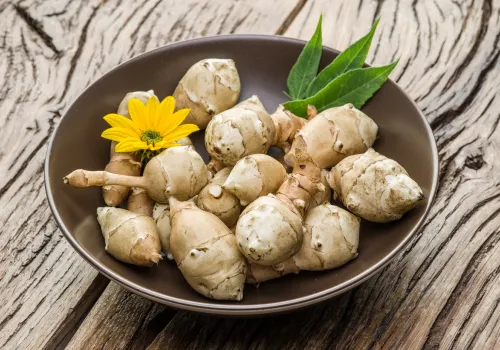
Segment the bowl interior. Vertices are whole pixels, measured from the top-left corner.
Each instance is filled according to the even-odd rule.
[[[314,300],[344,291],[374,272],[390,259],[415,230],[423,218],[433,196],[436,185],[437,162],[434,141],[424,118],[414,103],[393,82],[388,81],[363,109],[380,126],[380,137],[374,146],[377,151],[399,162],[422,187],[426,199],[400,221],[388,224],[374,224],[363,222],[360,236],[359,257],[340,268],[321,273],[305,272],[261,284],[258,288],[246,285],[243,302],[224,302],[209,300],[199,295],[190,288],[172,261],[164,261],[154,268],[140,268],[120,263],[105,252],[103,239],[96,218],[96,207],[104,205],[100,187],[80,190],[63,185],[62,177],[75,169],[103,170],[109,159],[109,142],[101,138],[100,134],[107,126],[102,118],[105,114],[115,112],[120,101],[127,92],[153,89],[160,98],[171,94],[182,76],[192,64],[206,57],[230,58],[235,61],[242,83],[241,100],[257,94],[269,112],[273,112],[279,103],[286,101],[285,95],[287,75],[303,46],[302,41],[269,36],[227,36],[193,40],[164,47],[138,57],[119,66],[98,80],[82,93],[68,109],[55,132],[48,155],[46,173],[49,198],[59,224],[74,247],[100,271],[129,288],[154,299],[178,307],[210,312],[227,312],[223,310],[258,312],[270,308],[290,308],[307,300]],[[201,131],[192,136],[196,148],[204,158],[208,159]],[[328,64],[336,55],[336,51],[324,48],[321,66]]]

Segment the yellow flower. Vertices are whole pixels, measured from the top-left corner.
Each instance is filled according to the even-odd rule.
[[[115,114],[108,114],[103,119],[112,127],[105,130],[101,135],[103,138],[118,142],[115,148],[116,152],[132,152],[142,150],[146,150],[155,151],[180,145],[176,141],[198,130],[198,126],[191,124],[180,125],[189,114],[190,109],[182,109],[174,113],[175,101],[172,96],[168,96],[160,103],[155,95],[149,99],[145,105],[137,98],[131,99],[128,104],[128,110],[131,118]]]

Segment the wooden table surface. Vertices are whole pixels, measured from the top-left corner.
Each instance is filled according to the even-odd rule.
[[[387,348],[500,349],[500,17],[500,0],[208,0],[132,1],[34,0],[16,1],[0,0],[0,341],[0,349],[106,348],[111,349],[277,348]],[[234,33],[266,33],[309,39],[322,11],[324,44],[341,50],[368,31],[375,18],[382,16],[368,63],[384,64],[399,56],[402,60],[391,76],[418,104],[432,125],[440,156],[440,190],[425,225],[406,248],[383,271],[359,287],[323,305],[289,315],[247,319],[226,319],[173,310],[127,292],[99,274],[68,245],[51,214],[44,191],[43,166],[48,140],[64,109],[87,85],[118,64],[143,52],[172,42],[210,35]]]

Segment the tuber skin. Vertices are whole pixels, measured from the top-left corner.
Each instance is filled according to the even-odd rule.
[[[320,271],[332,269],[343,265],[358,256],[357,252],[359,241],[360,219],[347,211],[331,204],[326,203],[309,210],[304,222],[306,229],[300,250],[294,256],[279,264],[271,266],[264,266],[255,264],[249,265],[247,273],[247,283],[256,284],[291,273],[297,273],[301,271]]]
[[[299,151],[299,156],[292,173],[280,187],[276,195],[270,195],[258,198],[243,211],[237,224],[235,233],[239,248],[251,264],[257,264],[269,266],[281,263],[297,253],[301,246],[305,229],[303,225],[303,217],[314,195],[325,190],[324,186],[321,182],[321,170],[306,153]]]
[[[255,154],[266,154],[271,146],[275,145],[288,151],[297,130],[303,127],[307,121],[292,114],[280,106],[272,116],[268,114],[258,97],[254,95],[230,109],[214,117],[207,127],[205,138],[206,149],[212,158],[212,162],[218,162],[228,166],[234,166],[237,161],[248,155]]]
[[[181,202],[172,197],[170,197],[170,207],[172,228],[170,242],[171,251],[179,269],[190,286],[199,293],[209,298],[220,300],[242,300],[243,292],[246,275],[246,261],[237,248],[235,236],[225,224],[213,214],[201,210],[192,202]]]
[[[110,148],[110,160],[104,170],[113,173],[131,176],[139,176],[141,170],[140,155],[135,153],[121,152],[115,152],[115,148],[117,143],[113,141]],[[125,200],[129,196],[130,190],[129,186],[110,185],[102,187],[104,202],[109,206],[120,206]],[[128,105],[129,100],[136,98],[145,104],[150,97],[154,96],[154,92],[152,90],[148,91],[139,91],[127,93],[121,102],[116,113],[129,118]]]
[[[144,189],[136,187],[132,187],[130,195],[127,202],[127,210],[136,213],[152,217],[153,209],[154,205],[154,201],[149,197]]]
[[[131,212],[124,209],[109,207],[101,207],[97,209],[97,218],[101,228],[105,241],[105,250],[117,260],[134,265],[150,267],[156,264],[161,260],[159,236],[156,225],[152,218],[147,216]]]
[[[332,198],[332,191],[330,186],[328,182],[329,172],[330,171],[326,169],[322,169],[321,172],[321,182],[325,187],[325,191],[321,192],[319,192],[314,196],[313,196],[308,209],[309,210],[319,205],[326,203],[330,203],[330,202]]]
[[[406,212],[414,208],[416,204],[424,198],[423,192],[417,183],[411,179],[406,171],[399,163],[380,154],[370,149],[363,154],[347,157],[334,167],[329,174],[329,181],[335,196],[339,197],[348,210],[369,221],[383,223],[400,219]]]
[[[171,223],[170,212],[170,208],[168,204],[160,204],[156,203],[154,207],[152,216],[157,226],[162,251],[166,256],[169,260],[173,260],[173,256],[170,249]]]
[[[363,153],[371,147],[376,139],[378,131],[378,127],[372,119],[362,112],[358,110],[351,104],[347,104],[343,106],[328,109],[318,114],[303,127],[298,133],[302,136],[304,143],[294,141],[290,150],[285,157],[285,161],[292,166],[295,162],[296,154],[298,148],[309,153],[312,158],[320,168],[331,168],[347,156]]]
[[[180,81],[174,92],[173,96],[176,102],[176,109],[190,108],[191,111],[183,124],[195,124],[201,129],[205,129],[213,116],[222,112],[234,106],[239,98],[241,88],[239,76],[233,60],[229,59],[217,59],[214,58],[202,60],[191,66]]]
[[[175,196],[180,199],[185,200],[195,196],[208,182],[211,177],[211,175],[201,157],[192,146],[179,146],[166,149],[158,155],[152,158],[145,167],[143,176],[127,176],[115,174],[104,171],[89,171],[80,169],[74,171],[64,178],[64,182],[78,188],[84,188],[93,186],[120,185],[143,188],[151,199],[158,203],[167,203],[170,196]]]
[[[245,206],[259,197],[276,192],[282,183],[286,180],[287,176],[286,170],[281,163],[275,159],[265,154],[253,154],[246,157],[237,162],[224,183],[222,187],[235,195],[239,199],[242,206]]]
[[[232,169],[228,167],[223,169],[217,173],[211,181],[201,190],[196,199],[196,203],[199,208],[215,215],[225,223],[227,227],[232,227],[235,225],[242,210],[239,200],[234,194],[222,187],[222,186],[228,177]]]

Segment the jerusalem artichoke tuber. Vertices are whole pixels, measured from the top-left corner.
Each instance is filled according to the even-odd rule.
[[[151,217],[131,212],[120,208],[104,207],[97,208],[97,218],[101,228],[105,241],[105,249],[110,255],[123,262],[140,266],[151,266],[158,263],[161,258],[159,237],[155,223]]]
[[[81,188],[93,186],[118,185],[133,186],[145,189],[150,198],[159,203],[167,203],[170,196],[175,196],[180,199],[188,199],[196,195],[208,182],[211,176],[200,155],[196,152],[192,146],[179,146],[166,149],[161,153],[150,160],[144,170],[143,176],[127,176],[115,174],[103,171],[88,171],[80,169],[73,172],[64,178],[64,182],[74,187]]]
[[[136,187],[132,187],[130,195],[127,202],[127,210],[136,213],[152,217],[154,201],[149,197],[144,189]]]
[[[212,214],[197,208],[193,202],[180,202],[171,196],[170,201],[170,207],[172,228],[170,242],[171,250],[178,267],[191,287],[199,293],[210,298],[220,300],[241,300],[243,296],[243,291],[246,273],[246,261],[237,248],[235,236],[219,218]]]
[[[229,227],[233,227],[237,221],[242,209],[238,198],[229,191],[223,188],[222,186],[228,177],[231,171],[231,168],[224,168],[216,174],[212,180],[201,190],[196,199],[196,203],[199,208],[215,215],[225,223]]]
[[[231,192],[239,198],[241,206],[245,206],[259,197],[264,196],[270,193],[274,193],[286,179],[287,175],[286,171],[283,166],[276,159],[264,154],[254,154],[245,157],[236,163],[222,187]]]
[[[370,149],[363,154],[347,157],[335,166],[329,174],[329,182],[334,192],[351,212],[369,221],[382,223],[400,219],[405,213],[413,208],[418,202],[424,198],[422,190],[416,182],[410,178],[405,169],[397,162]]]
[[[374,121],[362,112],[358,110],[351,104],[347,104],[343,106],[328,109],[320,113],[307,123],[305,127],[298,132],[304,138],[304,143],[300,142],[293,142],[290,151],[285,157],[285,161],[292,166],[295,161],[295,154],[298,147],[303,147],[303,151],[307,151],[319,167],[324,168],[329,168],[335,165],[347,156],[363,153],[373,145],[377,136],[378,128]]]
[[[308,210],[310,210],[315,207],[322,204],[326,203],[330,203],[330,202],[332,198],[332,193],[331,188],[328,182],[329,172],[327,169],[322,169],[321,172],[321,182],[325,187],[325,191],[319,192],[314,196],[313,196],[310,204]]]
[[[162,251],[170,261],[173,257],[170,248],[171,224],[170,209],[168,204],[160,204],[156,203],[154,207],[152,216],[156,223],[157,227]]]
[[[301,247],[298,253],[282,263],[271,266],[265,266],[254,264],[248,265],[247,283],[259,283],[291,273],[297,273],[301,271],[321,271],[335,268],[344,264],[356,257],[359,240],[360,219],[347,211],[331,204],[326,203],[309,210],[304,222],[306,229]]]
[[[205,135],[205,144],[208,152],[214,161],[218,161],[228,166],[233,166],[239,159],[252,154],[265,154],[273,144],[288,151],[296,131],[305,126],[306,120],[300,118],[287,111],[281,106],[270,116],[257,96],[253,96],[234,107],[214,117],[207,127]]]
[[[114,151],[117,143],[113,141],[111,142],[110,155],[110,160],[104,170],[113,173],[131,176],[139,176],[141,170],[140,155],[127,152],[120,153]],[[128,196],[130,191],[129,186],[109,185],[102,188],[105,203],[109,206],[120,206]],[[130,115],[128,111],[128,104],[129,100],[136,98],[145,104],[154,94],[152,90],[148,91],[139,91],[127,93],[121,102],[116,113],[130,118]]]
[[[325,190],[324,186],[321,182],[321,171],[306,153],[299,150],[296,164],[292,173],[280,187],[276,195],[270,195],[256,199],[242,213],[236,227],[236,235],[238,246],[250,263],[270,266],[283,262],[298,252],[302,244],[303,233],[304,229],[302,219],[314,195]]]
[[[229,59],[204,59],[191,66],[180,81],[173,94],[178,109],[191,108],[190,113],[183,123],[188,124],[195,124],[201,129],[205,128],[213,116],[226,110],[234,106],[238,100],[241,88],[239,76],[233,60]]]

